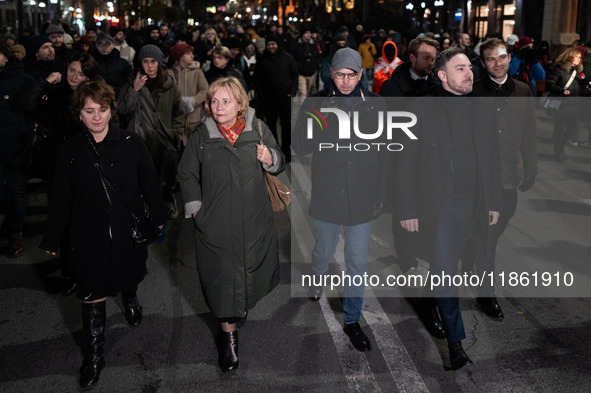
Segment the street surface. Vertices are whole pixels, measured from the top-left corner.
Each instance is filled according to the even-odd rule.
[[[475,364],[457,372],[445,370],[449,365],[446,342],[429,336],[416,314],[416,298],[370,296],[375,291],[367,289],[361,325],[372,342],[372,351],[363,354],[351,349],[342,328],[342,301],[332,293],[315,304],[304,297],[292,297],[292,259],[308,263],[313,226],[307,214],[309,199],[308,157],[295,158],[281,178],[296,189],[290,210],[276,214],[280,243],[281,278],[279,287],[249,312],[245,325],[239,329],[240,368],[224,375],[218,367],[214,338],[220,326],[205,305],[196,271],[192,222],[181,217],[169,222],[168,239],[161,245],[151,244],[147,276],[138,293],[145,312],[141,326],[131,327],[126,323],[120,298],[107,300],[106,365],[94,392],[349,392],[587,392],[591,383],[591,301],[578,293],[569,293],[569,297],[521,297],[517,288],[504,288],[499,299],[506,317],[502,322],[493,321],[480,311],[469,289],[460,300],[467,338],[462,344]],[[59,260],[38,250],[47,211],[43,183],[29,183],[29,207],[25,229],[25,256],[14,260],[0,255],[0,392],[77,392],[82,342],[80,307],[74,296],[62,297]],[[532,191],[519,194],[518,208],[498,246],[497,271],[571,272],[575,280],[589,280],[591,253],[591,150],[567,146],[570,161],[563,165],[555,162],[552,147],[552,120],[538,110],[538,144],[539,174]],[[386,269],[400,275],[392,245],[391,215],[383,214],[373,225],[368,272]],[[329,272],[337,274],[344,268],[342,243]],[[422,261],[418,270],[425,273],[428,265]],[[291,232],[291,223],[297,221],[299,230]],[[586,141],[586,129],[580,139]]]

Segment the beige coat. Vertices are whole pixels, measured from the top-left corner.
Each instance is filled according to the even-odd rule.
[[[181,97],[192,97],[191,103],[194,107],[194,111],[185,115],[186,119],[185,131],[182,138],[183,144],[186,145],[188,139],[197,124],[199,124],[205,115],[204,103],[209,85],[202,71],[199,67],[199,63],[195,62],[188,66],[183,66],[177,61],[172,68],[168,70],[169,74],[174,77],[181,92]]]

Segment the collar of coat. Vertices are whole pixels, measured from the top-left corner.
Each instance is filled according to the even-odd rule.
[[[209,133],[209,138],[224,138],[219,131],[217,124],[213,118],[208,116],[202,121],[206,126]],[[255,118],[255,110],[251,107],[249,107],[246,112],[245,121],[245,127],[242,133],[254,130],[253,129],[252,125]]]
[[[492,92],[499,88],[499,84],[494,81],[487,75],[474,83],[474,92],[477,94],[488,95]],[[506,89],[511,93],[515,91],[515,83],[513,78],[508,77],[506,81],[502,86],[501,89]],[[484,87],[484,91],[480,91],[479,84],[480,84]]]

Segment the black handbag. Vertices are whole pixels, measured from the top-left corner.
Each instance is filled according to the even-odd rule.
[[[37,178],[42,179],[46,178],[47,172],[47,151],[46,147],[47,143],[47,133],[45,129],[42,125],[35,123],[35,127],[33,131],[29,136],[26,142],[19,153],[19,156],[17,164],[17,169],[29,178]]]
[[[129,208],[122,197],[117,192],[105,177],[101,166],[94,158],[83,140],[83,143],[94,162],[94,167],[97,171],[101,180],[102,185],[108,201],[111,206],[112,202],[107,187],[108,186],[112,191],[121,201],[128,210],[133,220],[133,225],[130,231],[130,235],[134,242],[134,247],[137,248],[142,245],[149,245],[161,236],[162,232],[150,215],[148,211],[144,210],[143,214],[139,215],[135,214],[132,209]],[[89,138],[89,142],[92,144]]]

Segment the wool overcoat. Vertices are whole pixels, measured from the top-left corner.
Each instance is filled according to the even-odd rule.
[[[156,224],[161,225],[166,222],[167,215],[158,180],[152,161],[144,143],[136,134],[122,130],[111,122],[108,133],[103,142],[96,145],[104,175],[127,205],[110,191],[110,204],[104,191],[98,171],[94,166],[96,158],[88,152],[94,150],[87,137],[87,130],[65,142],[59,149],[54,177],[53,196],[45,236],[40,246],[43,250],[57,252],[61,239],[67,230],[77,287],[77,296],[82,299],[95,299],[107,296],[113,296],[122,291],[134,290],[146,274],[147,245],[136,249],[129,233],[134,223],[128,208],[138,215],[143,214],[145,202]]]

